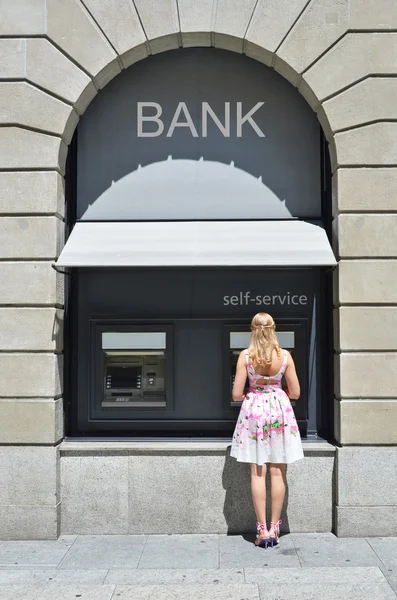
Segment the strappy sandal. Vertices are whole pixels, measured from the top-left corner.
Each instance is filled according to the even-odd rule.
[[[270,535],[270,541],[271,547],[278,545],[279,541],[280,533],[279,526],[282,522],[282,520],[278,520],[277,522],[270,522],[271,527],[269,528],[274,530],[274,535]]]
[[[257,528],[257,532],[255,542],[254,542],[256,546],[267,548],[270,538],[266,523],[262,523],[258,522],[256,524]]]

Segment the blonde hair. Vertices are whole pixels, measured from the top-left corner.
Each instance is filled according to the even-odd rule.
[[[251,342],[248,351],[251,361],[255,367],[261,366],[264,367],[271,367],[273,351],[275,349],[280,358],[281,350],[275,331],[275,323],[271,315],[267,313],[259,312],[253,318],[251,324]]]

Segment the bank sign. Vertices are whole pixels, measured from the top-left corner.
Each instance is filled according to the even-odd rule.
[[[77,218],[90,221],[219,220],[274,219],[296,217],[321,218],[321,174],[320,127],[315,114],[300,94],[278,72],[242,55],[210,48],[188,48],[154,55],[147,61],[139,61],[113,79],[91,103],[79,124],[77,160]]]
[[[242,102],[233,103],[229,102],[224,103],[223,115],[219,116],[208,102],[202,101],[200,122],[195,122],[186,102],[179,102],[169,123],[165,123],[163,119],[163,106],[157,102],[137,102],[137,138],[164,136],[170,139],[178,127],[190,130],[191,137],[195,138],[208,136],[208,120],[212,121],[218,129],[223,137],[228,138],[232,135],[241,138],[243,134],[243,126],[250,127],[258,137],[265,137],[265,134],[254,119],[255,114],[264,106],[264,102],[257,102],[251,109],[244,111]],[[148,128],[148,123],[154,125],[154,130]]]

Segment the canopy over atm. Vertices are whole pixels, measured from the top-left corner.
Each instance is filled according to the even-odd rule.
[[[336,266],[336,260],[325,231],[322,227],[298,220],[268,220],[264,221],[247,221],[121,222],[77,222],[55,265],[65,267],[231,267],[241,266],[245,267],[262,266],[283,267]]]

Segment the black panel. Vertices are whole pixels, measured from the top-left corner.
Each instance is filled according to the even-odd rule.
[[[226,397],[229,383],[225,379],[225,371],[230,376],[230,350],[225,348],[225,327],[248,329],[252,316],[263,309],[274,316],[279,331],[294,331],[296,343],[294,355],[302,387],[302,397],[294,405],[302,435],[316,430],[316,400],[321,374],[322,349],[317,338],[321,299],[319,292],[320,273],[312,269],[233,269],[227,270],[187,269],[135,269],[102,270],[86,269],[79,272],[78,338],[75,350],[78,361],[78,376],[76,384],[76,405],[79,427],[74,433],[94,434],[115,433],[119,435],[149,434],[162,435],[193,433],[197,435],[229,435],[233,430],[239,406],[231,406]],[[101,342],[101,331],[167,331],[167,356],[173,359],[167,363],[170,369],[167,382],[167,406],[163,408],[101,408],[104,372]]]

